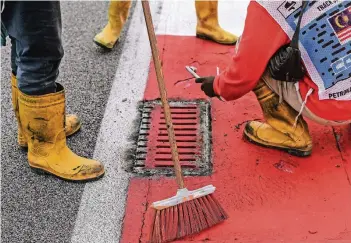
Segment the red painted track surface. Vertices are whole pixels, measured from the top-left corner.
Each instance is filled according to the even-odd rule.
[[[216,99],[212,99],[213,157],[214,174],[209,177],[188,177],[185,182],[191,190],[210,184],[217,187],[215,195],[229,215],[229,219],[223,223],[200,234],[183,240],[180,242],[351,242],[351,131],[349,127],[332,128],[320,126],[309,122],[311,134],[314,140],[314,154],[308,158],[296,158],[278,151],[262,148],[243,141],[242,132],[245,121],[262,118],[261,109],[252,93],[236,101],[224,103]],[[189,64],[198,67],[199,76],[214,75],[218,65],[222,71],[229,62],[234,48],[215,44],[190,37],[159,36],[158,41],[169,98],[190,99],[205,98],[200,91],[199,86],[192,81],[175,84],[178,80],[182,80],[190,77],[184,67]],[[176,191],[176,183],[170,178],[133,178],[130,183],[122,239],[123,243],[147,242],[152,224],[152,209],[149,207],[151,203],[174,195]],[[144,98],[148,100],[158,98],[158,89],[153,66],[151,66],[149,78]]]

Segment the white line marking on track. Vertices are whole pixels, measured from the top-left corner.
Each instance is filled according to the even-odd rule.
[[[197,20],[195,8],[195,1],[187,0],[168,0],[163,3],[163,7],[160,22],[158,28],[157,34],[162,35],[194,36],[196,32],[196,22]],[[218,14],[219,22],[222,28],[238,36],[242,34],[243,29],[249,1],[247,0],[240,1],[226,0],[220,0],[218,3]]]
[[[151,53],[142,11],[140,2],[138,2],[134,10],[133,18],[128,30],[120,60],[108,101],[97,140],[93,158],[98,160],[104,163],[106,170],[106,174],[104,178],[98,181],[86,184],[83,193],[73,233],[71,238],[71,242],[76,243],[113,243],[118,242],[121,236],[127,191],[130,175],[122,169],[125,151],[129,144],[128,137],[132,129],[132,122],[136,118],[137,112],[136,108],[138,101],[142,100],[148,75]],[[154,11],[156,3],[151,4],[155,24],[158,22],[158,18]],[[123,102],[121,101],[127,97],[127,101]]]

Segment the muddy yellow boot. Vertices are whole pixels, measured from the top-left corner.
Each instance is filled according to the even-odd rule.
[[[197,18],[196,36],[203,39],[207,39],[222,44],[232,45],[236,43],[238,37],[226,31],[219,26],[218,19],[218,1],[206,1],[196,0],[195,3]]]
[[[23,147],[27,147],[27,141],[25,137],[23,135],[21,127],[19,122],[18,109],[18,95],[17,80],[15,75],[11,74],[12,94],[12,102],[14,111],[17,119],[18,127],[18,142],[19,146]],[[70,136],[77,132],[80,129],[81,125],[80,119],[75,115],[71,114],[67,114],[65,120],[65,130],[66,136]]]
[[[57,92],[45,95],[35,96],[30,96],[18,91],[19,114],[22,131],[28,142],[28,156],[29,166],[33,169],[39,172],[46,172],[56,176],[62,179],[76,181],[85,181],[100,178],[104,173],[104,167],[100,162],[78,156],[69,149],[66,144],[65,125],[65,97],[63,87],[57,83]]]
[[[312,151],[312,141],[307,124],[301,116],[297,120],[296,126],[294,126],[295,120],[298,114],[293,108],[284,101],[279,104],[279,96],[272,91],[263,81],[260,81],[256,88],[253,90],[261,106],[266,122],[252,121],[248,122],[244,130],[244,137],[251,142],[266,147],[274,148],[285,151],[293,155],[302,157],[309,156]]]
[[[119,38],[124,25],[128,17],[129,11],[131,5],[131,1],[111,1],[109,6],[108,13],[108,23],[101,32],[94,37],[94,42],[98,45],[104,48],[108,49],[112,49],[116,43]]]

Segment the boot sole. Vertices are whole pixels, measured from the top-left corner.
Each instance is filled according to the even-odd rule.
[[[80,180],[76,180],[67,178],[61,177],[51,172],[41,168],[35,167],[29,165],[29,166],[33,172],[39,175],[50,175],[65,181],[70,182],[79,183],[92,182],[100,179],[105,176],[105,171],[100,175],[96,177],[87,179]]]
[[[237,41],[236,41],[232,43],[223,42],[217,41],[214,39],[208,36],[199,34],[196,34],[196,37],[200,39],[208,40],[224,45],[235,45]]]
[[[76,134],[80,129],[81,127],[81,123],[79,123],[79,127],[78,125],[74,130],[73,129],[71,133],[67,133],[66,136],[67,137],[69,137]]]
[[[118,41],[118,38],[117,40],[113,46],[111,47],[113,48],[110,48],[94,40],[93,41],[96,45],[104,49],[105,50],[111,51],[116,45]]]
[[[263,141],[259,142],[253,139],[249,133],[248,135],[245,129],[243,135],[244,139],[253,144],[263,147],[267,148],[274,149],[286,152],[291,155],[298,157],[307,157],[311,155],[312,150],[306,150],[306,151],[295,149],[277,146],[271,145],[268,144]]]

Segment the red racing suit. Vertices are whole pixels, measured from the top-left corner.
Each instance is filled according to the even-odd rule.
[[[263,7],[256,2],[252,1],[249,5],[245,22],[245,27],[236,51],[233,57],[230,65],[225,71],[215,78],[214,85],[214,92],[227,100],[232,100],[237,99],[254,89],[264,72],[270,59],[277,50],[282,46],[290,42],[290,40],[287,35]],[[338,121],[346,121],[351,120],[351,101],[323,100],[319,100],[317,87],[307,75],[299,82],[300,94],[303,100],[305,98],[308,91],[311,87],[315,90],[308,98],[306,106],[317,116],[327,120]]]

